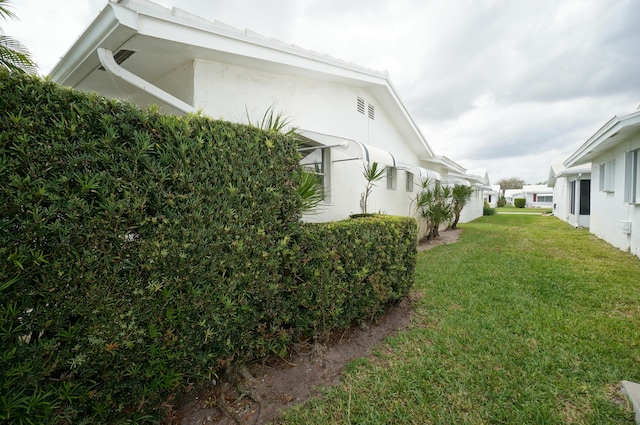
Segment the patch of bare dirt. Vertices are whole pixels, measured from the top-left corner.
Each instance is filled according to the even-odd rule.
[[[426,250],[445,244],[449,244],[457,241],[460,236],[462,232],[462,229],[458,228],[453,230],[441,231],[439,237],[430,241],[420,243],[418,246],[418,251]]]
[[[297,352],[285,359],[275,358],[251,365],[238,372],[233,380],[218,381],[199,393],[186,396],[176,415],[169,423],[173,425],[188,425],[265,424],[276,421],[283,410],[319,394],[317,388],[338,384],[345,364],[354,359],[368,356],[374,348],[387,337],[407,328],[410,322],[413,310],[411,297],[407,297],[391,307],[374,323],[368,326],[354,326],[339,334],[332,335],[328,344],[302,344],[297,347]],[[418,246],[419,251],[433,248],[440,245],[455,242],[461,233],[460,229],[441,233],[439,238]]]

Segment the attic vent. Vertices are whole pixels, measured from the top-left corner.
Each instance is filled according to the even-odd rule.
[[[373,120],[375,119],[375,109],[373,105],[369,104],[368,107],[368,117]]]
[[[121,49],[114,54],[114,58],[115,62],[119,65],[123,63],[124,62],[136,52],[134,51],[122,49]],[[104,66],[101,66],[97,69],[101,70],[104,70]]]
[[[365,100],[359,97],[357,99],[357,109],[359,113],[364,114],[365,112]]]

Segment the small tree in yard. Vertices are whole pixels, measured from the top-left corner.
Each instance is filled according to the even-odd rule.
[[[451,205],[453,216],[453,222],[449,225],[448,230],[452,230],[457,229],[457,224],[460,218],[461,211],[470,199],[473,190],[471,187],[462,185],[456,184],[453,188],[451,192]]]
[[[449,187],[443,187],[438,184],[432,184],[428,178],[421,183],[422,189],[416,196],[414,200],[418,212],[425,221],[427,226],[427,230],[424,239],[431,240],[439,236],[439,229],[441,225],[451,219],[453,214],[451,203],[452,189]]]
[[[376,182],[383,178],[385,174],[386,167],[379,168],[377,162],[370,163],[372,164],[367,163],[363,169],[363,175],[367,182],[365,187],[365,191],[361,195],[361,206],[363,210],[363,214],[367,214],[367,210],[368,200],[371,192]]]

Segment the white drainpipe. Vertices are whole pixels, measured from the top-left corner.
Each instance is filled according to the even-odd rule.
[[[576,184],[575,206],[575,228],[579,227],[580,209],[581,186],[581,177],[582,173],[578,173]]]
[[[154,85],[125,69],[118,65],[115,60],[112,51],[104,48],[98,48],[97,51],[100,62],[105,69],[111,74],[140,89],[157,99],[165,103],[170,105],[176,109],[185,113],[192,113],[197,112],[195,108],[167,92]]]

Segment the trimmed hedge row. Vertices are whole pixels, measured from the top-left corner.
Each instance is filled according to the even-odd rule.
[[[322,330],[346,327],[355,320],[366,320],[380,313],[385,305],[396,301],[406,294],[413,284],[416,256],[417,222],[411,218],[376,215],[371,217],[350,219],[338,222],[315,224],[309,223],[303,226],[293,271],[297,285],[292,285],[298,292],[295,297],[297,306],[295,328],[315,330],[317,335]]]
[[[300,203],[293,175],[299,161],[295,141],[280,134],[198,116],[172,117],[140,109],[128,103],[67,89],[37,78],[1,72],[0,81],[0,237],[0,419],[9,423],[98,423],[155,422],[190,384],[210,380],[227,364],[283,351],[293,340],[375,314],[383,304],[405,293],[412,280],[415,257],[414,221],[407,219],[379,219],[348,224],[304,225],[300,222]]]

